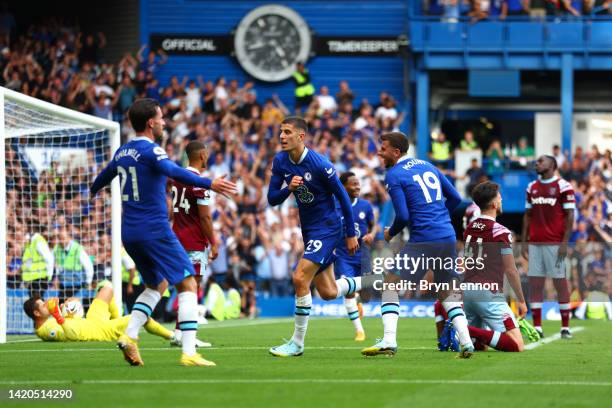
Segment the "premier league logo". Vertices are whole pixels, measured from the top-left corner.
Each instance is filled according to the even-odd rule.
[[[311,181],[312,177],[311,173],[309,172],[305,172],[304,175],[304,179],[307,181]]]

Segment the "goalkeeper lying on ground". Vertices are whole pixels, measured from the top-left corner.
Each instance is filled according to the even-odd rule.
[[[121,317],[113,299],[112,286],[108,282],[98,293],[92,302],[85,318],[70,315],[66,316],[62,315],[61,306],[57,298],[52,298],[45,302],[39,297],[32,297],[25,302],[23,307],[26,314],[33,319],[36,335],[44,341],[116,341],[124,332],[127,327],[130,317],[129,315]],[[144,327],[150,333],[171,341],[175,335],[150,317]]]

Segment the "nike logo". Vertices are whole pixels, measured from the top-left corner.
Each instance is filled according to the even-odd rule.
[[[290,174],[284,174],[284,177],[288,177],[292,174],[288,173]]]
[[[326,169],[327,174],[330,174],[330,176],[333,172],[333,168],[328,168],[330,169]]]

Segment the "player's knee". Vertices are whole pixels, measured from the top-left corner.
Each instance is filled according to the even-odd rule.
[[[298,269],[299,270],[296,270],[292,277],[293,284],[296,289],[301,288],[302,288],[307,285],[306,281],[305,276],[302,271]]]

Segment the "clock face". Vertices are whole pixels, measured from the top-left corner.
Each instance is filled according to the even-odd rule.
[[[305,62],[310,52],[311,42],[310,31],[304,20],[295,12],[287,7],[275,5],[268,5],[253,10],[243,18],[236,30],[234,41],[236,56],[240,64],[249,74],[258,79],[271,82],[281,81],[290,77],[295,69],[295,64],[299,61]]]

